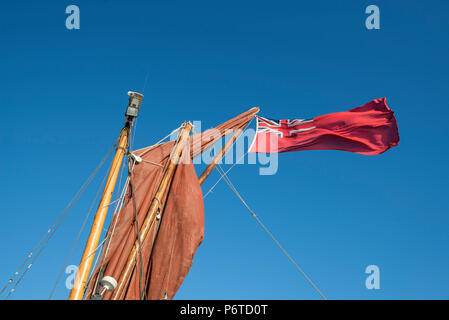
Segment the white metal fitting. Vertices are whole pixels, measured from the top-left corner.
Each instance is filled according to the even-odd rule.
[[[117,286],[117,282],[113,277],[109,276],[106,276],[101,279],[100,284],[103,288],[101,295],[103,295],[105,291],[114,291]]]
[[[129,154],[129,155],[136,163],[140,163],[142,162],[142,158],[132,153]]]

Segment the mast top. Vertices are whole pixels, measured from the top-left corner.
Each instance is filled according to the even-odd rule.
[[[129,101],[127,109],[125,114],[127,118],[127,121],[131,121],[132,122],[138,115],[141,104],[143,97],[143,95],[139,93],[131,91],[128,92],[129,97]]]

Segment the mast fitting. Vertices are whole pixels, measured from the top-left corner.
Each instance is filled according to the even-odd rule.
[[[107,291],[114,291],[117,286],[117,282],[113,277],[109,276],[104,276],[100,282],[100,284],[103,288],[101,295],[102,295]]]
[[[140,163],[142,162],[142,158],[130,152],[128,155],[131,159],[132,158],[136,163]]]
[[[138,115],[141,104],[143,97],[143,95],[139,93],[131,91],[128,92],[129,97],[129,101],[127,109],[125,114],[127,118],[127,119],[131,120],[137,117]]]

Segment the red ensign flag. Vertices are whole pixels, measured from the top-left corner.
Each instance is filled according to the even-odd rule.
[[[289,120],[274,120],[261,117],[257,117],[257,129],[255,138],[249,152],[270,153],[310,150],[340,150],[369,155],[376,155],[384,152],[399,143],[399,134],[394,113],[386,104],[386,98],[380,98],[349,111],[329,114],[306,120],[301,119]]]

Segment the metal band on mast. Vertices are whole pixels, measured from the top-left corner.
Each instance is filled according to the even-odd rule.
[[[84,251],[79,267],[74,284],[68,300],[82,300],[83,298],[86,285],[95,254],[103,228],[104,222],[107,215],[108,208],[111,200],[124,155],[128,144],[130,131],[133,124],[134,120],[138,115],[143,97],[141,94],[134,92],[128,92],[129,98],[129,103],[125,114],[126,118],[124,127],[121,131],[119,141],[113,161],[110,169],[105,187],[95,217]]]

